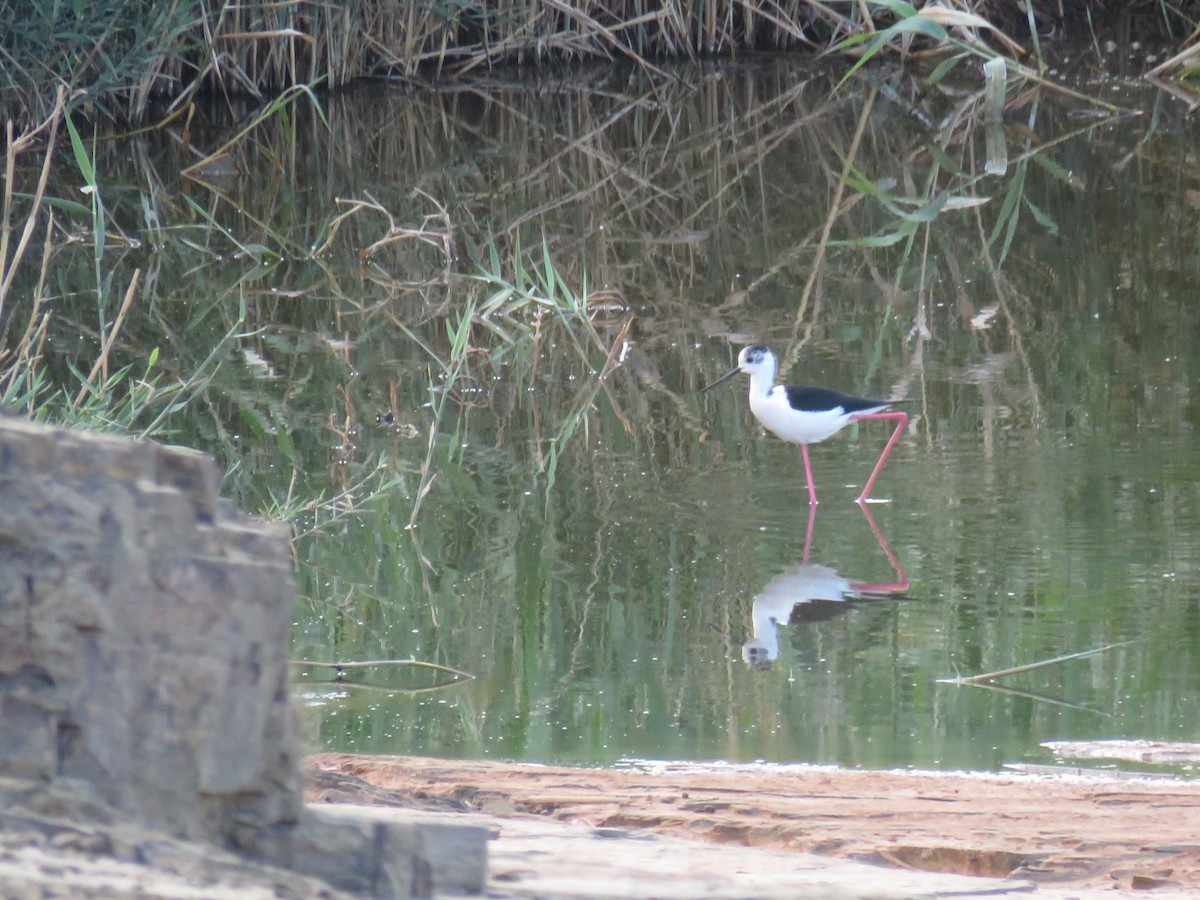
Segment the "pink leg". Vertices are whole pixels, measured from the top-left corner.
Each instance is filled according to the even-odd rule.
[[[816,497],[813,477],[809,455],[807,444],[801,444],[802,451],[806,472],[808,491],[809,492],[810,506],[815,506],[818,502]]]
[[[907,423],[907,413],[900,411],[856,415],[851,417],[853,421],[884,419],[893,419],[897,420],[896,428],[884,449],[857,502],[862,503],[868,499],[872,487],[884,464],[886,459]]]

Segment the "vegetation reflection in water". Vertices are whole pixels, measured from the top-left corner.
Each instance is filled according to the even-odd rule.
[[[860,192],[839,213],[839,231],[873,237],[874,249],[832,243],[807,309],[796,315],[826,205],[803,199],[835,182],[827,141],[849,147],[856,108],[824,109],[815,128],[771,131],[751,172],[714,172],[711,188],[673,197],[679,225],[649,221],[642,190],[608,194],[598,171],[585,180],[594,192],[628,204],[565,203],[584,223],[569,220],[550,198],[535,209],[575,251],[555,254],[570,274],[576,253],[595,283],[624,284],[638,314],[632,350],[578,426],[548,490],[536,456],[600,366],[600,356],[507,394],[506,373],[495,376],[487,404],[466,408],[437,468],[445,479],[413,536],[401,528],[407,506],[305,547],[318,571],[338,574],[307,585],[317,610],[298,627],[299,647],[357,657],[417,655],[471,670],[479,680],[439,693],[396,697],[357,692],[321,708],[322,744],[364,750],[608,762],[625,755],[799,759],[867,765],[995,766],[1010,760],[1048,761],[1038,742],[1058,737],[1189,737],[1200,694],[1195,652],[1195,458],[1186,388],[1196,321],[1183,288],[1194,283],[1192,236],[1172,229],[1188,212],[1177,204],[1151,222],[1113,211],[1148,209],[1155,181],[1110,177],[1113,153],[1141,141],[1164,174],[1180,163],[1170,130],[1109,121],[1102,136],[1049,105],[1037,113],[1043,141],[1063,137],[1059,154],[1029,155],[1015,175],[981,183],[1011,218],[957,212],[895,229]],[[920,412],[876,488],[894,501],[872,509],[911,583],[902,599],[854,605],[840,616],[779,629],[779,659],[765,672],[744,665],[740,646],[753,635],[753,599],[803,560],[806,503],[797,449],[761,438],[738,393],[698,401],[693,391],[728,366],[740,340],[786,341],[792,334],[794,376],[860,391],[912,396]],[[864,476],[885,437],[869,427],[814,449],[818,480],[832,485],[817,514],[811,560],[853,581],[888,582],[893,569],[844,483]],[[875,101],[858,164],[878,184],[911,184],[916,170],[898,108]],[[1105,654],[1010,678],[1012,686],[1065,703],[936,684],[938,677],[987,671],[1129,640]],[[574,162],[546,169],[549,180],[599,164],[549,112],[523,107],[536,134],[557,140]],[[712,144],[725,125],[713,120],[709,134],[679,129],[661,141],[661,157]],[[714,104],[730,86],[709,82],[691,101]],[[766,101],[779,121],[801,97],[783,94]],[[606,130],[605,158],[624,158],[617,134]],[[917,250],[897,248],[894,234],[918,238]],[[356,598],[340,615],[329,612],[338,597]]]
[[[981,93],[968,83],[925,92],[904,76],[873,73],[875,88],[773,64],[689,69],[686,78],[645,90],[592,73],[533,85],[488,83],[418,95],[379,90],[325,98],[328,131],[303,105],[263,124],[239,169],[179,181],[187,155],[148,136],[102,167],[129,175],[104,198],[115,221],[173,223],[127,261],[158,287],[151,309],[127,326],[134,353],[173,333],[158,360],[167,373],[195,372],[214,346],[236,342],[205,399],[173,424],[230,465],[230,490],[242,504],[299,517],[296,657],[322,661],[418,658],[474,674],[475,680],[427,692],[437,673],[394,690],[311,690],[314,740],[326,748],[606,763],[623,756],[833,761],[859,765],[994,766],[1011,759],[1046,760],[1040,740],[1093,737],[1188,738],[1200,711],[1197,492],[1192,391],[1197,337],[1194,211],[1187,189],[1197,175],[1184,120],[1166,106],[1140,118],[1101,116],[1031,97],[1001,156],[985,140]],[[798,448],[761,437],[739,392],[696,395],[752,339],[780,347],[786,377],[870,395],[911,397],[912,421],[874,489],[892,502],[871,507],[883,543],[852,499],[888,435],[868,423],[812,449],[821,498],[806,553],[807,503]],[[798,564],[820,565],[855,583],[897,580],[886,546],[909,581],[902,595],[778,629],[778,656],[768,670],[743,663],[756,596]],[[1012,685],[1071,705],[936,683],[940,677],[989,671],[1128,640],[1107,653],[1014,677]],[[221,146],[228,130],[196,120],[191,140]],[[47,340],[72,363],[65,333]]]

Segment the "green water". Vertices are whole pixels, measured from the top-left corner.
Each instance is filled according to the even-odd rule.
[[[303,515],[299,541],[295,657],[323,661],[420,659],[472,674],[473,680],[441,687],[446,674],[413,667],[361,671],[356,685],[298,684],[314,748],[608,764],[624,757],[834,762],[852,765],[994,768],[1010,761],[1053,762],[1040,741],[1115,737],[1194,740],[1200,715],[1200,443],[1197,439],[1197,169],[1185,110],[1148,88],[1122,84],[1121,99],[1148,113],[1116,118],[1044,95],[1015,113],[1004,174],[983,175],[985,144],[971,82],[922,93],[901,76],[882,72],[830,94],[830,78],[772,62],[686,70],[678,82],[653,87],[602,72],[420,92],[380,87],[324,98],[330,131],[302,109],[241,159],[248,173],[206,186],[177,177],[186,156],[172,142],[150,137],[107,163],[125,179],[108,201],[136,232],[147,183],[187,244],[127,261],[152,267],[156,300],[130,329],[142,346],[161,345],[167,368],[187,372],[230,327],[240,331],[206,400],[179,422],[179,440],[214,451],[232,470],[228,492],[250,509],[287,495],[337,494],[382,467],[394,484],[351,516]],[[910,424],[875,487],[872,524],[853,500],[889,435],[887,423],[867,423],[811,449],[819,498],[807,562],[860,582],[908,582],[896,597],[847,604],[778,629],[778,656],[768,669],[743,662],[756,595],[803,559],[809,509],[799,449],[763,435],[747,410],[744,379],[698,397],[747,341],[767,342],[792,362],[786,378],[909,400]],[[470,286],[444,275],[484,265],[489,235],[540,260],[544,242],[566,282],[621,291],[633,320],[623,344],[620,313],[586,328],[531,311],[472,326],[465,372],[442,403],[437,365]],[[984,205],[906,221],[871,191],[988,198]],[[1019,694],[938,682],[1115,644],[1100,654],[1004,678]],[[390,235],[382,210],[355,213],[316,259],[305,258],[349,200],[376,202],[402,230],[368,259],[360,251]],[[214,147],[232,125],[214,109],[192,137]],[[837,189],[847,157],[871,190]],[[204,225],[213,216],[231,237],[193,231]],[[609,346],[618,364],[599,382]]]

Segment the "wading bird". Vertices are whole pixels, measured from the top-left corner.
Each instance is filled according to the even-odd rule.
[[[800,444],[804,460],[810,504],[817,504],[817,500],[807,445],[824,440],[856,420],[896,419],[896,427],[858,499],[859,504],[866,501],[886,459],[907,423],[907,413],[900,411],[884,411],[897,402],[851,396],[829,388],[799,385],[778,385],[774,383],[777,370],[777,358],[767,346],[755,345],[741,349],[736,367],[700,391],[704,393],[740,373],[750,374],[749,402],[752,412],[762,425],[785,441]]]

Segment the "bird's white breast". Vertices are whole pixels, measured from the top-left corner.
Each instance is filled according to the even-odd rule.
[[[804,444],[819,442],[833,435],[851,421],[849,416],[841,406],[823,411],[795,411],[789,404],[786,391],[783,386],[776,385],[763,395],[751,396],[750,403],[753,414],[767,429],[786,441]]]

